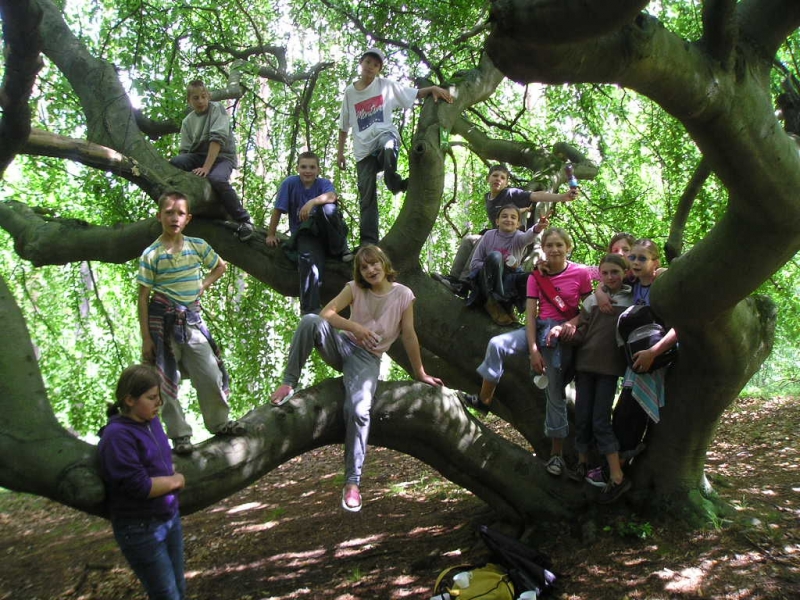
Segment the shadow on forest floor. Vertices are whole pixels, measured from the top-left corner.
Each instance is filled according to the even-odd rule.
[[[477,523],[491,523],[492,513],[473,495],[439,479],[425,464],[387,449],[371,448],[365,471],[364,508],[359,514],[344,513],[339,506],[343,461],[340,447],[327,447],[294,459],[243,491],[210,508],[184,518],[188,598],[195,600],[297,599],[374,600],[381,598],[428,598],[438,572],[449,565],[485,561],[485,549],[474,533]],[[555,597],[572,600],[686,598],[775,599],[800,597],[800,410],[794,397],[766,399],[740,399],[724,416],[708,455],[708,476],[722,497],[737,509],[736,522],[693,532],[612,512],[597,513],[596,522],[560,529],[538,542],[539,548],[550,555],[557,570],[565,575]],[[143,599],[143,593],[118,551],[107,523],[41,498],[8,492],[0,493],[1,555],[0,598],[28,600],[59,598],[81,600]],[[494,428],[506,434],[509,430],[502,421],[490,419]]]

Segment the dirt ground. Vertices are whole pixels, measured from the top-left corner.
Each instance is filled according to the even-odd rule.
[[[192,600],[325,600],[428,599],[438,572],[450,565],[485,561],[486,551],[474,531],[479,523],[493,523],[492,513],[476,497],[442,480],[422,463],[385,449],[371,448],[365,469],[364,508],[359,514],[347,514],[339,507],[342,463],[341,448],[328,447],[292,460],[247,489],[206,510],[184,518],[188,596]],[[724,418],[708,457],[708,475],[718,491],[738,512],[732,523],[712,523],[704,530],[688,531],[679,526],[641,520],[613,509],[597,513],[592,521],[556,528],[537,542],[540,550],[550,554],[556,570],[564,575],[553,597],[565,600],[715,598],[751,600],[800,598],[800,476],[799,435],[800,411],[796,398],[741,399]],[[1,538],[0,599],[68,599],[81,600],[144,599],[144,595],[116,547],[108,523],[36,497],[0,491]]]

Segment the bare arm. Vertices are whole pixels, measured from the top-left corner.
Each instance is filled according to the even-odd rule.
[[[417,98],[423,99],[428,96],[432,96],[437,103],[440,99],[450,103],[454,101],[449,91],[438,86],[428,86],[430,87],[420,88],[417,93]]]
[[[142,360],[148,363],[153,363],[155,359],[155,345],[151,336],[149,328],[149,304],[150,288],[140,284],[137,302],[137,311],[142,342]]]
[[[148,498],[156,498],[184,488],[185,484],[185,479],[183,475],[177,472],[170,476],[160,476],[151,478],[151,489]]]
[[[645,372],[649,370],[656,357],[662,354],[675,345],[678,342],[677,333],[674,328],[669,330],[665,336],[655,344],[651,348],[637,352],[633,355],[634,361],[632,367],[634,371],[641,372]]]
[[[334,203],[337,199],[336,193],[332,192],[326,192],[316,197],[311,199],[300,209],[299,216],[301,221],[304,221],[308,219],[313,209],[317,206]]]
[[[537,338],[536,317],[538,314],[538,300],[534,298],[528,298],[526,302],[526,331],[531,367],[535,372],[540,374],[544,372],[544,362],[538,347]]]
[[[347,165],[344,153],[345,144],[348,136],[348,131],[340,130],[338,139],[337,148],[337,165],[340,169],[344,169]]]
[[[401,339],[411,364],[415,379],[433,386],[440,386],[444,384],[440,379],[427,374],[422,363],[421,354],[417,335],[414,327],[413,302],[403,313],[401,319]]]
[[[277,209],[273,209],[271,216],[266,239],[266,245],[272,247],[277,247],[280,243],[276,235],[278,224],[279,226],[280,219],[283,213]]]
[[[210,271],[203,280],[201,295],[206,291],[219,279],[223,276],[227,269],[227,265],[223,259],[219,258],[217,265]]]
[[[578,197],[578,193],[577,189],[570,189],[569,191],[562,194],[540,191],[531,192],[530,199],[532,203],[541,202],[569,202],[576,199]]]

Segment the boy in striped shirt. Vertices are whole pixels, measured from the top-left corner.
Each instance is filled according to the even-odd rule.
[[[202,238],[184,236],[182,232],[191,220],[188,201],[182,193],[164,192],[159,199],[157,217],[162,227],[162,235],[144,251],[140,259],[137,280],[139,284],[138,315],[142,340],[142,359],[156,366],[161,376],[162,417],[177,454],[188,454],[193,451],[191,426],[187,423],[177,395],[181,378],[181,368],[188,375],[196,392],[205,426],[211,432],[218,435],[241,435],[247,432],[242,424],[229,418],[229,406],[227,400],[229,394],[228,377],[218,349],[200,314],[200,296],[225,273],[227,265]]]

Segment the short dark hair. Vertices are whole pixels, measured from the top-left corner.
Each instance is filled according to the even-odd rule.
[[[190,81],[187,86],[186,92],[188,97],[193,89],[200,89],[203,91],[208,92],[204,81],[198,78]]]
[[[319,156],[315,153],[311,151],[306,151],[299,154],[297,159],[299,165],[300,160],[305,159],[311,159],[315,160],[318,166],[320,165],[320,161]]]
[[[185,194],[179,191],[175,190],[167,190],[160,195],[157,201],[158,209],[159,211],[163,210],[165,204],[167,200],[183,200],[187,202],[187,206],[189,205],[189,201]]]
[[[505,210],[513,210],[516,212],[518,219],[521,219],[521,212],[519,207],[513,204],[507,204],[498,209],[495,216],[495,222],[499,219],[501,213]]]
[[[510,171],[507,166],[501,163],[491,165],[487,176],[491,176],[495,172],[499,171],[505,173],[507,177],[510,177]]]
[[[368,244],[360,248],[356,254],[354,260],[354,280],[359,287],[366,289],[370,289],[371,285],[366,281],[361,273],[361,269],[362,263],[371,264],[381,262],[387,280],[391,282],[396,281],[397,273],[392,266],[391,261],[384,251],[375,245]]]

